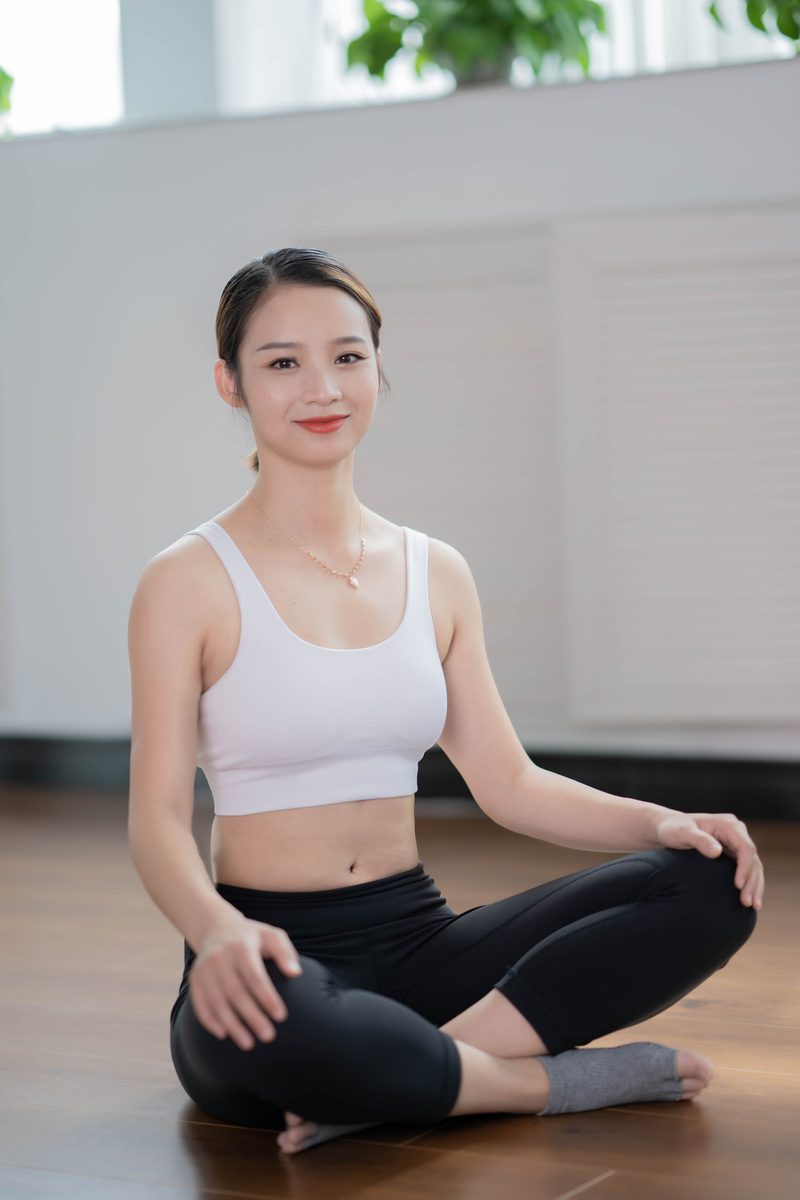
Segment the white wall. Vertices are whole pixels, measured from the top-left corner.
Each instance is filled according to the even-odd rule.
[[[519,91],[502,85],[397,105],[29,138],[0,145],[0,400],[3,565],[8,659],[5,695],[0,694],[0,733],[125,735],[130,722],[125,628],[130,597],[144,561],[181,534],[233,502],[251,478],[237,462],[250,445],[213,389],[214,313],[223,282],[249,257],[288,243],[325,247],[360,270],[385,314],[384,363],[395,394],[357,454],[356,484],[363,501],[389,518],[451,541],[468,556],[481,591],[490,660],[519,737],[530,747],[649,749],[797,757],[800,713],[790,693],[783,708],[698,709],[688,688],[667,713],[588,708],[581,680],[596,678],[596,655],[577,679],[575,641],[586,637],[577,590],[587,522],[575,513],[575,466],[587,452],[565,415],[583,402],[565,366],[583,352],[579,321],[571,341],[562,245],[590,228],[629,273],[648,261],[647,245],[680,248],[683,272],[703,269],[705,245],[681,240],[685,222],[739,217],[735,254],[747,256],[748,229],[799,226],[800,172],[794,152],[800,64],[794,60]],[[757,239],[752,254],[772,256],[790,283],[798,247],[788,234],[767,248]],[[790,357],[782,378],[796,406],[798,372]],[[743,629],[763,616],[739,604],[734,617]],[[797,438],[787,426],[784,454],[797,455]],[[624,233],[630,220],[639,241],[632,251]],[[597,222],[614,225],[605,244],[596,231]],[[783,597],[800,614],[797,590]]]

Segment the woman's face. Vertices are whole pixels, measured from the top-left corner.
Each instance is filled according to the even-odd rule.
[[[281,285],[252,316],[239,354],[242,387],[262,462],[271,452],[298,462],[337,461],[350,454],[369,428],[375,411],[379,386],[380,351],[375,354],[366,313],[354,298],[337,286]],[[237,404],[231,393],[233,381],[221,359],[214,368],[219,392],[228,403]],[[345,419],[327,432],[315,432],[299,422],[338,415]]]

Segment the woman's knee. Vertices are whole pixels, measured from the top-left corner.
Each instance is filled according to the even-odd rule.
[[[180,1080],[188,1094],[207,1111],[209,1106],[198,1098],[235,1089],[269,1103],[276,1101],[275,1086],[287,1072],[296,1072],[298,1063],[313,1061],[313,1044],[320,1036],[324,1037],[326,1025],[325,1014],[335,985],[330,972],[314,959],[299,955],[303,973],[295,977],[286,977],[272,960],[265,960],[265,967],[277,991],[284,1001],[288,1014],[286,1021],[274,1021],[275,1035],[270,1041],[256,1040],[251,1049],[245,1050],[229,1037],[219,1039],[203,1026],[188,995],[175,1021],[172,1033],[172,1057]]]
[[[737,861],[723,852],[713,858],[705,855],[695,848],[681,849],[662,847],[654,852],[671,883],[680,893],[691,913],[692,922],[709,923],[718,934],[727,934],[735,948],[741,945],[752,935],[757,919],[756,910],[742,903],[740,890],[735,883]]]
[[[723,852],[715,858],[708,857],[695,848],[681,849],[669,847],[662,847],[644,853],[644,857],[656,863],[662,874],[666,876],[680,889],[706,895],[725,894],[734,888],[735,861]]]

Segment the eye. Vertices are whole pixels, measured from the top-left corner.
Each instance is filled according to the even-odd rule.
[[[345,358],[354,359],[358,361],[364,359],[364,355],[357,354],[354,352],[346,352],[339,356],[337,360]],[[269,364],[272,367],[280,367],[280,364],[287,363],[294,363],[296,360],[285,358],[276,360]]]

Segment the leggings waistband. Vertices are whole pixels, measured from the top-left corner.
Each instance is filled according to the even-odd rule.
[[[420,860],[414,868],[385,877],[357,884],[329,889],[295,892],[259,890],[221,883],[214,885],[220,895],[249,918],[280,926],[299,936],[314,936],[365,928],[407,916],[418,915],[421,910],[444,907],[446,903],[431,877],[426,872]]]

